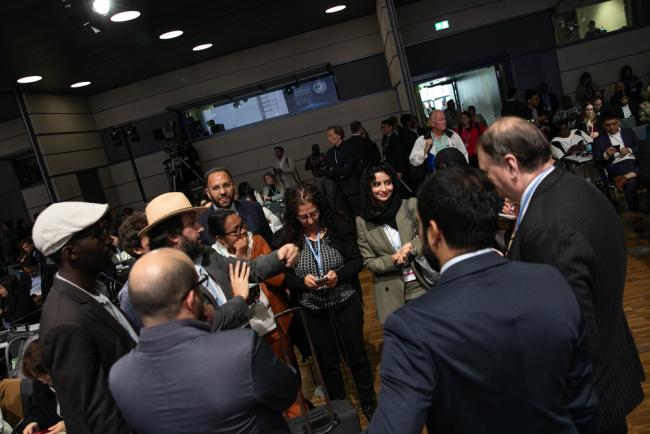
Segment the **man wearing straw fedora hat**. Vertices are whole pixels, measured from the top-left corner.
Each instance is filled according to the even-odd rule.
[[[194,207],[183,193],[171,192],[157,196],[147,206],[145,211],[148,225],[140,232],[140,236],[148,234],[150,250],[166,247],[171,247],[185,252],[194,262],[197,273],[206,280],[205,287],[207,291],[206,295],[215,309],[214,316],[212,320],[213,330],[236,328],[248,322],[251,313],[246,302],[249,295],[248,288],[232,288],[228,266],[237,264],[237,259],[224,257],[211,248],[200,244],[200,238],[203,228],[197,221],[198,216],[205,212],[206,208]],[[250,271],[249,281],[254,283],[260,282],[280,273],[287,267],[292,267],[297,259],[298,249],[294,244],[286,244],[270,254],[257,257],[255,260],[249,261]]]

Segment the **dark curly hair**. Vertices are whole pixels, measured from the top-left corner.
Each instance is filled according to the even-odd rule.
[[[280,238],[283,243],[293,243],[302,248],[304,240],[304,231],[302,226],[298,219],[298,206],[305,203],[313,203],[319,212],[319,223],[321,228],[327,229],[329,235],[333,237],[343,233],[343,227],[346,221],[344,215],[335,209],[331,207],[324,197],[313,185],[306,183],[301,183],[294,188],[288,190],[285,195],[286,205],[282,232]]]
[[[147,226],[147,219],[144,212],[134,212],[125,219],[119,227],[118,232],[118,236],[120,248],[128,253],[132,256],[138,256],[133,250],[141,247],[141,241],[139,235],[138,237],[139,232]]]

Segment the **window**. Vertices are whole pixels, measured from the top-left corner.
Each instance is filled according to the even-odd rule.
[[[632,10],[636,0],[609,0],[603,1],[580,2],[581,4],[590,3],[574,10],[564,11],[560,7],[554,16],[555,35],[557,44],[563,44],[586,39],[597,38],[633,25]]]
[[[43,182],[42,176],[33,152],[29,152],[13,157],[11,161],[20,185],[23,188]]]
[[[195,139],[285,115],[294,114],[332,104],[339,101],[333,75],[331,74],[255,95],[238,98],[226,103],[221,102],[187,110],[182,113],[189,139]]]

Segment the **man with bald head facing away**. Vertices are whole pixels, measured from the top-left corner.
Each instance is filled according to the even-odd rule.
[[[145,255],[134,266],[129,277],[129,296],[144,325],[136,348],[117,362],[110,371],[109,387],[128,424],[140,434],[152,434],[190,432],[194,434],[209,433],[248,433],[261,434],[290,433],[281,412],[294,401],[298,390],[298,379],[295,371],[278,360],[271,350],[255,332],[249,329],[241,329],[211,333],[209,325],[199,320],[201,305],[200,287],[203,283],[188,256],[177,249],[161,248]],[[237,285],[248,285],[248,268],[244,262],[229,267],[230,279]]]
[[[522,119],[506,116],[494,123],[480,138],[478,152],[479,164],[493,183],[501,196],[519,204],[519,212],[507,253],[511,259],[552,265],[562,272],[575,292],[580,305],[585,324],[589,352],[593,363],[594,379],[599,402],[601,433],[616,434],[627,432],[625,417],[644,399],[640,383],[644,380],[644,372],[623,309],[623,293],[627,271],[625,242],[621,220],[604,196],[593,185],[563,169],[555,168],[550,157],[550,144],[536,126]]]

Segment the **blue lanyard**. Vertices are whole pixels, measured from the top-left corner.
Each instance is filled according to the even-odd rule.
[[[513,236],[516,232],[527,209],[528,203],[537,188],[544,178],[546,174],[550,173],[554,168],[552,165],[550,168],[539,174],[533,182],[530,187],[525,193],[520,203],[519,213],[518,214],[513,234]]]
[[[318,277],[323,277],[324,273],[322,264],[321,247],[321,241],[320,228],[317,228],[318,232],[317,241],[317,251],[315,251],[311,244],[311,242],[305,234],[305,240],[306,244],[309,248],[315,260],[318,269],[319,275]]]

